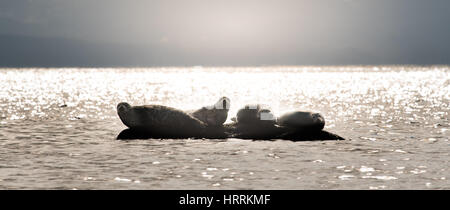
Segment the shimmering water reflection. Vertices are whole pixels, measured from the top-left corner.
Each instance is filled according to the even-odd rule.
[[[189,68],[77,69],[0,69],[0,189],[229,189],[450,189],[449,149],[450,73],[449,67],[380,66],[376,67],[275,67],[253,68]],[[249,141],[237,139],[215,140],[152,140],[116,141],[115,137],[124,128],[114,110],[118,102],[127,101],[131,104],[163,104],[184,109],[193,109],[215,102],[220,96],[228,96],[231,100],[230,115],[235,115],[237,109],[247,103],[261,103],[269,105],[276,115],[294,109],[317,111],[323,114],[327,122],[325,129],[345,137],[346,141],[332,142]]]

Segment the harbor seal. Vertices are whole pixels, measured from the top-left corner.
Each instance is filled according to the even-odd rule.
[[[272,125],[275,123],[275,119],[276,119],[269,108],[259,104],[248,104],[250,105],[246,105],[237,112],[236,117],[234,120],[240,124],[250,124],[254,125],[267,124]]]
[[[232,119],[233,123],[227,124],[225,126],[228,133],[230,137],[246,139],[270,139],[277,136],[281,135],[285,130],[275,124],[275,117],[271,112],[269,108],[259,104],[249,104],[238,110],[236,117]]]
[[[222,118],[212,117],[205,117],[203,122],[191,115],[183,111],[170,107],[159,105],[132,106],[124,102],[118,104],[117,109],[118,114],[122,122],[129,128],[124,130],[118,135],[117,139],[138,139],[161,138],[211,138],[215,139],[232,138],[236,138],[258,140],[270,140],[281,139],[293,141],[332,140],[344,140],[344,138],[332,133],[322,130],[325,124],[323,117],[319,113],[305,112],[289,112],[276,119],[269,109],[259,105],[247,105],[238,111],[236,118],[230,123],[225,124],[222,126],[211,126],[204,122],[219,122],[225,121],[226,117],[223,120],[223,113],[227,113],[229,108],[229,101],[221,99],[222,105],[227,111],[222,110]],[[216,117],[215,112],[206,112],[206,115],[211,114]]]
[[[323,129],[325,125],[325,121],[323,116],[322,115],[318,113],[308,112],[296,111],[292,111],[294,112],[289,112],[284,114],[277,119],[277,123],[278,125],[297,129],[312,131],[319,131]]]
[[[341,137],[323,130],[325,123],[323,116],[318,113],[296,111],[287,113],[278,118],[274,117],[269,108],[265,108],[261,105],[258,104],[254,105],[247,105],[238,111],[236,118],[234,119],[234,123],[225,125],[230,136],[235,138],[250,139],[261,139],[265,140],[276,139],[283,139],[296,141],[311,140],[340,140],[344,139]]]
[[[226,121],[230,107],[230,99],[226,97],[221,97],[214,105],[206,106],[191,113],[192,116],[198,119],[203,122],[209,126],[222,126],[225,121]]]
[[[132,106],[126,102],[122,102],[117,105],[117,112],[122,122],[131,129],[149,134],[156,137],[160,136],[163,137],[202,137],[205,133],[206,124],[201,121],[182,111],[177,109],[165,106],[159,105]]]

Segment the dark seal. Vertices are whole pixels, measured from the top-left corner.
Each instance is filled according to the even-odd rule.
[[[201,121],[182,111],[177,109],[165,106],[159,105],[132,106],[125,102],[117,104],[117,112],[121,120],[127,127],[140,133],[144,133],[150,136],[161,137],[171,136],[174,137],[196,137],[205,135],[206,131],[206,124]]]
[[[260,105],[247,105],[238,111],[237,115],[233,122],[222,125],[225,120],[222,114],[229,112],[226,108],[221,114],[217,114],[217,110],[210,112],[200,109],[202,114],[200,116],[201,120],[183,111],[170,107],[158,105],[131,106],[127,103],[120,103],[117,107],[118,114],[121,120],[129,129],[124,130],[119,134],[118,139],[138,139],[161,138],[206,138],[213,139],[234,138],[258,140],[282,140],[301,141],[324,140],[345,140],[342,137],[323,130],[324,120],[322,116],[316,113],[304,112],[293,112],[287,113],[278,118],[278,122],[272,113],[269,108],[264,108]],[[222,99],[217,103],[222,102],[223,107],[226,107],[228,101]],[[214,122],[208,126],[207,122]]]

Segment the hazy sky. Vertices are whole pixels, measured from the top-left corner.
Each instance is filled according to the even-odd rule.
[[[450,64],[450,1],[445,0],[267,0],[52,0],[0,0],[0,66],[171,66],[214,65],[218,66],[261,65],[334,65],[357,64]]]

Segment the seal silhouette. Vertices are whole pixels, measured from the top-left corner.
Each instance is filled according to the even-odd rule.
[[[244,108],[239,109],[234,120],[236,122],[240,124],[258,125],[263,124],[274,124],[276,119],[269,108],[263,105],[259,104],[249,104],[242,107]]]
[[[323,116],[318,113],[297,111],[286,113],[276,119],[270,109],[258,104],[254,105],[246,105],[238,111],[236,116],[231,123],[223,124],[226,120],[230,103],[229,98],[223,97],[212,106],[207,106],[195,111],[190,114],[181,110],[170,107],[159,105],[132,106],[125,102],[117,104],[117,112],[121,121],[130,129],[125,129],[118,135],[117,139],[138,139],[161,138],[212,138],[216,139],[229,138],[236,138],[258,140],[268,140],[281,139],[295,141],[326,140],[344,140],[344,138],[332,133],[323,130],[325,123]]]
[[[203,107],[191,113],[192,116],[198,119],[203,122],[209,126],[222,126],[223,124],[226,120],[228,116],[228,112],[230,108],[230,99],[226,97],[221,97],[214,105],[206,106]]]
[[[312,131],[319,131],[323,129],[325,125],[325,121],[324,118],[321,114],[312,112],[296,111],[292,111],[294,112],[288,112],[277,118],[277,125],[298,129]]]
[[[188,137],[194,137],[203,136],[205,133],[206,124],[183,111],[170,107],[159,105],[154,105],[132,106],[126,102],[122,102],[117,105],[117,112],[122,122],[131,129],[142,133],[143,132],[155,136]]]
[[[236,117],[232,119],[233,123],[226,125],[227,131],[231,137],[237,138],[248,139],[271,139],[278,136],[282,134],[286,130],[275,124],[275,118],[270,109],[264,105],[258,104],[247,104],[242,108],[237,111]]]

